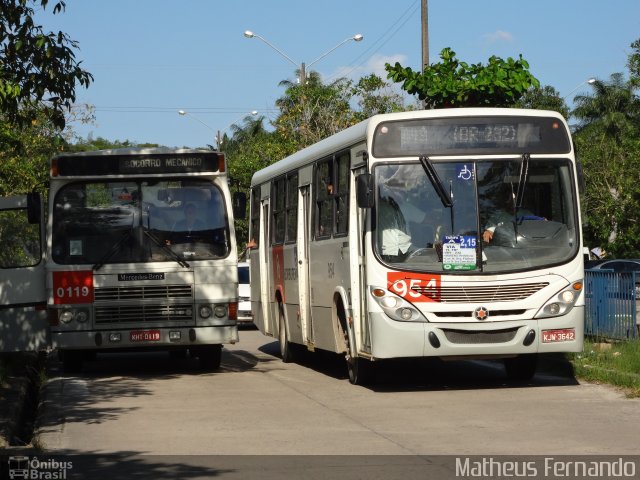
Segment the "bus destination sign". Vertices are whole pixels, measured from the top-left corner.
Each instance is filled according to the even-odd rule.
[[[57,163],[57,172],[59,176],[119,175],[117,174],[139,175],[169,173],[218,172],[220,167],[220,157],[223,155],[216,152],[192,152],[188,153],[161,153],[153,155],[143,154],[103,155],[78,155],[60,156],[54,159]]]
[[[461,154],[467,154],[471,151],[485,153],[569,153],[571,149],[569,135],[563,123],[556,118],[536,117],[452,117],[433,119],[418,119],[382,122],[377,126],[374,138],[373,152],[375,157],[386,157]]]

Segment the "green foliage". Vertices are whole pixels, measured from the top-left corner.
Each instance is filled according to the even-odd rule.
[[[80,67],[81,62],[76,61],[74,50],[78,49],[78,43],[62,32],[45,32],[43,27],[34,23],[34,7],[29,4],[39,4],[44,9],[47,5],[49,0],[0,0],[0,98],[0,111],[10,122],[22,125],[28,124],[34,119],[27,114],[33,113],[33,109],[23,107],[42,103],[45,114],[57,128],[63,129],[65,122],[64,110],[69,110],[75,99],[76,84],[86,87],[93,81],[92,75]],[[54,14],[64,10],[65,3],[58,0],[53,9]]]
[[[630,45],[633,50],[633,52],[629,55],[627,64],[630,75],[630,81],[632,85],[636,88],[640,88],[640,39],[637,39]]]
[[[446,47],[440,54],[441,62],[426,66],[423,72],[414,72],[410,67],[402,67],[398,62],[393,66],[386,64],[387,76],[395,82],[402,82],[402,88],[410,94],[417,95],[425,104],[425,108],[460,107],[475,107],[486,106],[499,107],[512,106],[531,87],[539,88],[539,82],[529,71],[529,64],[520,56],[518,60],[509,57],[506,61],[496,56],[490,57],[486,66],[480,63],[471,65],[458,60],[454,51]]]
[[[631,81],[625,81],[621,72],[611,75],[609,82],[597,80],[592,86],[593,94],[576,96],[576,109],[572,113],[581,122],[574,136],[577,151],[584,167],[586,190],[583,198],[585,244],[603,247],[611,257],[640,257],[640,100]]]
[[[389,113],[406,110],[403,96],[390,90],[390,85],[381,78],[375,74],[371,74],[363,77],[351,88],[351,93],[356,100],[359,109],[354,112],[354,119],[360,121],[368,118],[376,114]]]
[[[518,108],[522,108],[548,110],[555,111],[561,114],[565,118],[569,118],[569,109],[564,100],[559,94],[559,93],[553,86],[544,86],[543,88],[535,87],[531,88],[524,93],[520,99],[513,105]]]
[[[0,268],[28,267],[36,265],[40,260],[40,232],[39,225],[29,224],[23,211],[8,210],[0,212],[0,241],[4,247],[0,251]]]
[[[23,194],[31,190],[35,187],[44,184],[48,177],[48,159],[56,153],[63,149],[65,142],[61,136],[60,131],[50,120],[45,112],[34,108],[27,114],[33,119],[31,123],[22,125],[17,125],[8,121],[0,115],[0,196]]]
[[[301,148],[305,147],[342,130],[351,125],[351,112],[349,90],[350,83],[345,79],[339,79],[330,84],[323,84],[318,72],[308,72],[305,85],[296,84],[289,82],[281,82],[281,85],[286,87],[285,95],[276,101],[276,105],[280,110],[280,114],[274,124],[281,137],[287,142],[292,141]]]

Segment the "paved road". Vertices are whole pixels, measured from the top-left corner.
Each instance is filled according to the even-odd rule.
[[[82,376],[61,377],[53,366],[38,438],[48,452],[144,455],[273,455],[277,454],[376,455],[486,455],[637,454],[640,400],[630,400],[608,387],[577,383],[574,378],[538,375],[529,384],[507,385],[501,365],[486,362],[399,362],[383,367],[379,384],[371,389],[349,385],[342,359],[328,354],[306,358],[295,364],[285,364],[277,357],[278,343],[254,330],[242,330],[239,344],[223,350],[223,368],[217,373],[198,373],[195,361],[189,358],[175,362],[163,353],[102,355],[87,364]]]

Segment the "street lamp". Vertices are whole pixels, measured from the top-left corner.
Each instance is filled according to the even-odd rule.
[[[350,41],[361,42],[365,37],[361,34],[357,34],[345,39],[332,48],[321,55],[316,59],[307,65],[303,61],[300,65],[289,57],[289,56],[267,40],[261,36],[249,30],[246,30],[243,35],[248,38],[258,38],[273,49],[290,62],[296,66],[296,68],[300,67],[300,84],[304,85],[306,82],[306,68],[316,63],[341,46]]]
[[[213,132],[214,132],[214,139],[219,149],[219,144],[220,134],[218,130],[218,132],[212,127],[203,121],[198,117],[184,110],[178,110],[178,114],[182,116],[188,116],[193,119],[195,120]]]
[[[214,132],[215,136],[214,138],[218,149],[221,149],[222,137],[220,130],[216,130],[212,127],[203,121],[198,117],[185,110],[178,110],[178,114],[182,116],[188,116],[192,118],[210,130]],[[232,125],[242,119],[249,115],[254,116],[258,114],[258,110],[253,110],[243,115],[229,125]]]
[[[584,81],[579,84],[566,95],[562,99],[565,100],[582,86],[586,84],[592,85],[596,82],[596,78],[588,78],[590,79]]]

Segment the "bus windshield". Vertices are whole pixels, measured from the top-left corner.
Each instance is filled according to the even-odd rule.
[[[59,264],[92,264],[95,270],[108,263],[123,263],[173,261],[185,266],[189,260],[205,260],[225,257],[230,253],[229,224],[221,191],[212,182],[185,180],[158,181],[126,180],[97,182],[93,181],[76,182],[65,185],[55,195],[53,212],[52,259]]]
[[[378,257],[392,267],[433,272],[467,273],[490,273],[528,270],[561,263],[576,256],[579,245],[577,210],[570,161],[566,159],[530,159],[528,155],[512,159],[489,159],[442,162],[410,162],[378,165],[374,171],[377,195],[375,217],[374,249]],[[425,163],[430,163],[437,175],[428,175]]]

